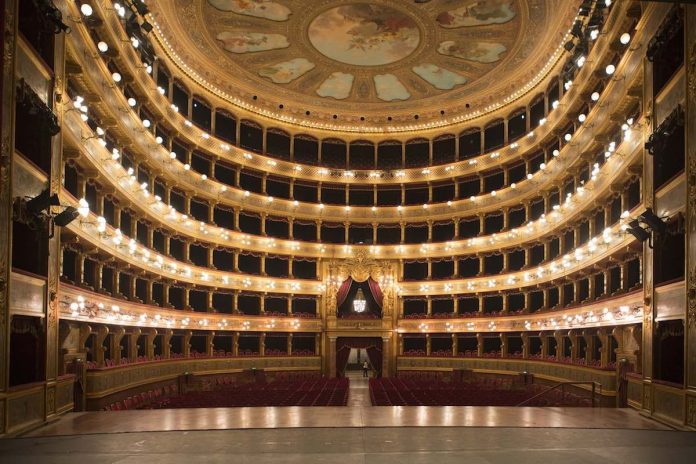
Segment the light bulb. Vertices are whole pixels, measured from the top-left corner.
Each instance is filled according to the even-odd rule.
[[[631,38],[630,34],[628,33],[623,33],[620,37],[620,43],[624,45],[628,44],[630,42]]]
[[[127,100],[130,107],[135,107],[137,103],[136,99],[132,97],[131,97]]]
[[[586,116],[585,114],[581,114],[578,116],[578,120],[582,123],[586,120]]]
[[[97,45],[98,50],[103,53],[107,52],[109,48],[107,43],[103,41],[100,41]]]
[[[112,72],[112,77],[113,81],[118,83],[119,82],[122,80],[122,76],[118,72],[114,72],[113,74]]]
[[[609,64],[605,69],[606,74],[608,75],[612,75],[615,71],[616,69],[614,65],[613,64]]]
[[[89,205],[85,198],[81,198],[78,203],[79,204],[78,208],[78,212],[82,218],[86,218],[89,214]]]
[[[600,94],[597,92],[593,92],[591,95],[591,100],[596,102],[600,98]]]
[[[144,127],[147,128],[151,127],[151,123],[148,119],[144,119],[142,122]]]
[[[87,3],[85,3],[81,5],[80,10],[83,15],[87,17],[91,16],[93,13],[93,9],[91,5]]]

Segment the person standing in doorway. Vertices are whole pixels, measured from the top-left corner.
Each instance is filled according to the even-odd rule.
[[[369,365],[367,361],[366,360],[363,364],[362,369],[363,367],[363,377],[367,378],[368,377],[368,373]]]

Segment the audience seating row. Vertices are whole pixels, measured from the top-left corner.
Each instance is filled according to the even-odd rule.
[[[172,384],[163,387],[154,389],[131,396],[122,401],[117,401],[103,408],[104,410],[111,411],[115,411],[137,409],[146,409],[154,404],[158,404],[165,400],[166,398],[174,395],[177,393],[177,389],[176,385]]]
[[[214,391],[202,391],[192,392],[165,399],[151,407],[158,408],[189,408],[212,407],[243,407],[266,406],[343,406],[347,403],[349,384],[348,379],[307,378],[306,380],[275,380],[269,383],[255,382],[239,384],[230,377],[224,377],[214,383]]]
[[[446,382],[438,377],[410,378],[396,378],[370,379],[369,386],[372,406],[516,406],[551,387],[536,385],[525,385],[512,378],[486,377],[470,381],[454,381]],[[552,390],[548,394],[533,400],[525,405],[532,406],[591,406],[591,401],[568,392]]]

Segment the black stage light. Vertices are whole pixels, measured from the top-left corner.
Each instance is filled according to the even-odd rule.
[[[667,225],[659,216],[655,215],[651,208],[647,208],[646,210],[640,217],[643,221],[646,224],[653,230],[662,234],[666,233]]]
[[[69,206],[66,209],[54,217],[54,224],[59,226],[64,227],[76,219],[79,215],[78,211],[75,207]]]
[[[565,50],[570,51],[574,48],[575,44],[573,40],[568,40],[564,45]]]
[[[578,21],[576,21],[573,26],[571,30],[571,34],[576,37],[580,38],[582,34],[582,23]]]
[[[153,30],[153,26],[148,21],[144,21],[141,25],[141,28],[147,33],[151,32]]]
[[[133,0],[133,5],[141,16],[145,16],[149,13],[149,9],[148,8],[142,0]]]
[[[51,195],[47,188],[38,195],[27,202],[26,205],[27,210],[31,213],[37,213],[44,210],[49,208],[51,206],[58,206],[60,202],[57,194]]]
[[[628,232],[641,242],[647,241],[650,237],[650,234],[640,226],[638,220],[632,220],[629,224]]]

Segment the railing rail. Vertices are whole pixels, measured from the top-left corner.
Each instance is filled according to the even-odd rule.
[[[565,385],[572,385],[576,386],[581,385],[589,385],[591,388],[591,402],[593,409],[595,406],[595,399],[597,387],[599,387],[601,393],[602,384],[594,381],[566,381],[564,382],[560,382],[541,392],[523,401],[516,405],[516,407],[523,406],[533,400],[543,396],[554,390],[560,388],[562,392],[562,396],[565,397]]]

